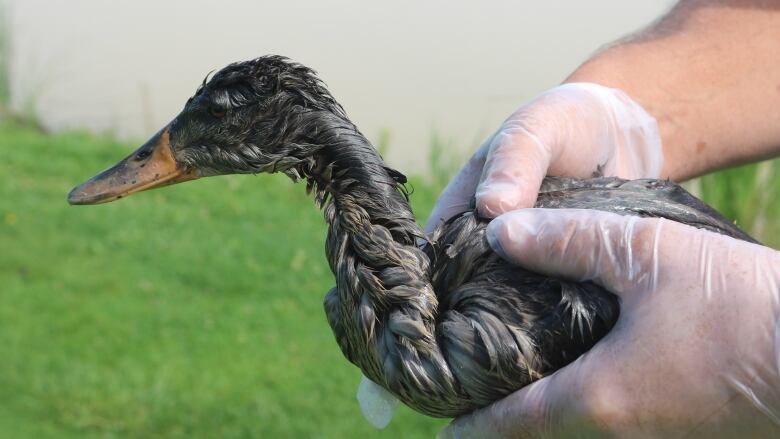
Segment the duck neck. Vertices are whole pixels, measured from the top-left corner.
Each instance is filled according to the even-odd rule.
[[[407,180],[402,174],[386,166],[380,154],[352,123],[339,117],[334,117],[322,124],[312,143],[320,145],[312,166],[305,174],[308,182],[308,191],[313,192],[316,201],[321,207],[325,207],[326,218],[332,233],[343,237],[348,236],[367,245],[373,243],[387,247],[392,242],[393,246],[416,246],[417,238],[424,237],[424,232],[416,222],[403,185]],[[373,268],[382,268],[382,261],[373,262],[374,256],[365,255],[364,261]],[[373,228],[385,229],[388,235]],[[328,255],[331,260],[339,255],[334,255]]]
[[[386,167],[380,155],[358,130],[351,123],[342,120],[319,132],[317,145],[322,145],[307,176],[309,187],[320,205],[325,205],[325,218],[329,226],[325,252],[338,285],[326,299],[326,311],[343,352],[373,379],[381,379],[383,374],[379,372],[381,352],[366,353],[366,346],[381,341],[378,337],[389,334],[396,338],[405,338],[415,345],[430,347],[433,343],[434,315],[437,303],[430,281],[430,262],[428,256],[416,246],[417,238],[426,236],[415,220],[402,186],[403,175]]]

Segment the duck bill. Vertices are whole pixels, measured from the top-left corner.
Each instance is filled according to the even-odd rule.
[[[82,184],[76,187],[69,193],[68,200],[71,205],[86,205],[107,203],[137,192],[196,179],[200,176],[195,169],[188,169],[184,166],[176,162],[171,149],[169,126],[158,133],[137,150],[114,166],[91,178]]]

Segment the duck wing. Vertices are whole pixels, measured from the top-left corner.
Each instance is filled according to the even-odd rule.
[[[715,232],[753,243],[759,243],[714,209],[692,195],[679,185],[669,180],[646,179],[630,180],[615,178],[599,178],[584,180],[554,177],[547,177],[543,182],[535,207],[554,208],[580,208],[606,211],[624,215],[663,218]]]

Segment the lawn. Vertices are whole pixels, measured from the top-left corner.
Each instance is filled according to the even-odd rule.
[[[387,430],[377,431],[363,420],[354,396],[360,372],[342,357],[325,320],[321,299],[334,282],[323,256],[325,229],[321,214],[304,194],[304,188],[279,175],[222,177],[139,194],[117,203],[90,207],[68,207],[65,196],[71,187],[125,155],[132,147],[107,138],[74,132],[49,136],[5,124],[0,126],[0,438],[202,438],[288,437],[313,438],[432,438],[444,423],[402,408]],[[769,244],[780,246],[780,203],[769,203],[779,195],[780,173],[777,164],[745,167],[708,177],[699,186],[703,196]],[[417,180],[413,197],[415,211],[424,216],[434,201],[437,187]]]

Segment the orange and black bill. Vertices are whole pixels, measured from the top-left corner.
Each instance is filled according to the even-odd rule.
[[[83,205],[107,203],[121,198],[136,192],[195,179],[199,177],[197,170],[187,168],[177,163],[171,150],[169,126],[158,133],[137,150],[114,166],[91,178],[71,191],[68,197],[69,203],[75,205]]]

